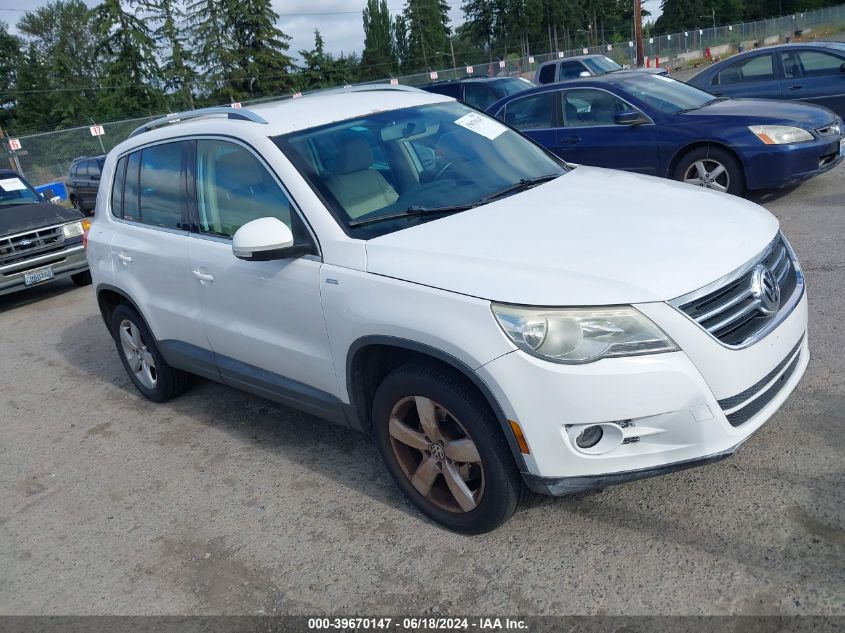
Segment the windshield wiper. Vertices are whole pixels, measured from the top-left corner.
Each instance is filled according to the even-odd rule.
[[[547,174],[547,175],[531,178],[524,178],[493,193],[488,195],[481,199],[481,203],[491,201],[508,194],[531,188],[532,187],[554,179],[563,174]]]
[[[681,114],[692,111],[697,110],[715,103],[723,101],[728,100],[728,97],[716,97],[698,106],[682,109],[676,112],[676,114]]]
[[[456,205],[437,207],[426,207],[415,205],[410,206],[405,210],[374,217],[368,217],[351,220],[348,224],[349,227],[355,227],[387,221],[407,217],[415,217],[431,215],[455,213],[467,210],[477,206],[478,202],[468,204]]]

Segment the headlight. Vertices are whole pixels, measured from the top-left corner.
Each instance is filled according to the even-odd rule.
[[[756,126],[749,126],[749,130],[757,136],[762,141],[766,144],[788,144],[814,140],[813,134],[803,129],[797,127],[777,125],[758,125]]]
[[[63,234],[65,239],[69,239],[75,237],[82,236],[84,232],[82,221],[77,221],[79,222],[74,222],[63,225]]]
[[[575,364],[592,362],[603,358],[675,351],[679,348],[663,331],[633,307],[591,308],[528,308],[495,304],[491,307],[497,321],[511,340],[521,349],[530,354],[556,363]]]

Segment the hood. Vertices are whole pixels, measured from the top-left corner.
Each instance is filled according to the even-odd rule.
[[[740,198],[662,179],[606,169],[581,166],[551,182],[489,204],[369,240],[366,244],[368,272],[486,299],[517,304],[551,306],[601,305],[669,300],[710,283],[741,266],[765,248],[778,231],[778,221],[763,208]]]
[[[730,117],[737,117],[745,119],[755,119],[755,121],[747,121],[748,124],[759,123],[781,124],[797,126],[809,130],[823,127],[837,120],[837,115],[825,107],[794,101],[780,101],[756,99],[727,99],[683,114],[684,117],[707,116]]]
[[[32,203],[9,206],[0,206],[0,236],[16,234],[44,227],[83,219],[83,214],[75,210],[51,203]]]

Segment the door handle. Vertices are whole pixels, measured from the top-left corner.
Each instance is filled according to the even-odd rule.
[[[789,85],[789,90],[798,90],[802,88],[804,86],[800,85],[791,85],[790,87]]]
[[[193,270],[192,272],[195,278],[196,278],[202,283],[206,283],[206,282],[210,283],[214,281],[214,277],[213,275],[201,272],[201,270]]]
[[[120,252],[116,254],[119,260],[125,264],[127,264],[131,262],[132,261],[132,257],[124,253]]]

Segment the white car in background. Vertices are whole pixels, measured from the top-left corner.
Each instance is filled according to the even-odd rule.
[[[558,496],[682,469],[727,457],[772,416],[794,389],[808,364],[806,293],[799,262],[771,214],[751,202],[658,179],[602,169],[568,165],[502,124],[447,97],[409,89],[372,86],[333,91],[247,110],[220,108],[186,113],[147,125],[108,154],[87,251],[100,309],[128,375],[144,396],[162,402],[186,390],[194,374],[268,397],[371,435],[401,491],[428,516],[454,530],[480,534],[510,518],[527,488]]]

